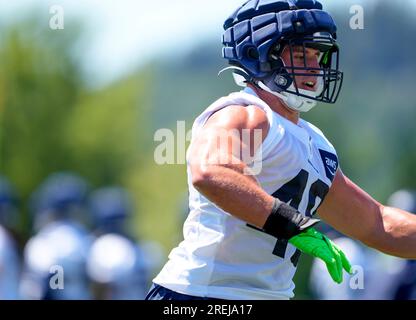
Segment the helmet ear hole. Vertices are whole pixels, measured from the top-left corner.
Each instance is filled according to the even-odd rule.
[[[282,44],[278,43],[271,49],[269,55],[270,59],[275,60],[279,60],[282,52],[283,51],[282,49],[284,46]]]
[[[246,53],[247,57],[254,60],[258,60],[259,58],[259,54],[256,48],[254,47],[249,47],[248,49],[247,47]]]

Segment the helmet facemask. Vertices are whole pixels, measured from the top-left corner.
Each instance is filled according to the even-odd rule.
[[[272,69],[267,76],[256,81],[259,87],[277,96],[283,100],[288,107],[297,111],[306,112],[315,106],[317,102],[331,103],[335,103],[338,97],[342,84],[343,78],[343,74],[339,69],[339,49],[337,44],[330,34],[321,32],[308,36],[304,36],[281,41],[270,50],[270,65]],[[314,67],[308,66],[307,53],[307,48],[315,49],[319,51],[319,67]],[[290,64],[285,64],[281,56],[285,47],[290,50]],[[303,54],[303,65],[295,62],[294,60],[295,54]],[[298,87],[300,82],[309,84],[311,89],[302,88]],[[295,52],[294,47],[299,49]]]

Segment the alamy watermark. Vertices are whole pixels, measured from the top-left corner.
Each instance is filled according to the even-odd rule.
[[[62,266],[58,265],[54,265],[50,267],[49,272],[51,275],[49,282],[49,285],[50,289],[55,290],[63,290],[64,288],[64,270]]]
[[[352,14],[352,16],[350,19],[349,24],[351,29],[354,30],[363,30],[364,28],[364,8],[360,5],[352,5],[350,8],[350,14]]]
[[[247,165],[244,169],[244,174],[251,175],[255,175],[260,173],[262,166],[262,129],[256,129],[252,130],[248,129],[235,129],[214,128],[210,129],[206,129],[200,134],[196,140],[197,146],[190,145],[188,150],[192,153],[198,155],[196,160],[203,166],[216,165],[240,164],[243,163]],[[176,133],[170,129],[164,128],[157,130],[154,135],[154,141],[159,143],[156,147],[154,153],[154,159],[157,165],[176,164],[186,164],[187,160],[192,161],[193,157],[186,159],[186,144],[191,141],[192,134],[192,130],[186,131],[185,121],[177,121]]]
[[[352,268],[352,274],[350,277],[349,281],[349,285],[350,289],[355,290],[364,290],[364,269],[362,266],[358,265],[353,265]]]
[[[55,30],[63,30],[64,28],[64,9],[62,6],[58,5],[52,5],[49,9],[49,14],[50,12],[51,16],[49,20],[49,25],[50,29]]]

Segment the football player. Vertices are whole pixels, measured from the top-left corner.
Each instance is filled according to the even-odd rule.
[[[406,260],[404,267],[400,270],[400,274],[393,280],[396,280],[396,287],[392,294],[392,299],[399,300],[416,300],[416,260]],[[409,212],[416,214],[416,190],[401,189],[395,192],[391,195],[387,201],[388,204]]]
[[[6,178],[0,175],[0,299],[2,300],[19,298],[18,290],[20,275],[20,261],[18,253],[17,244],[11,232],[9,232],[14,230],[17,218],[17,201],[14,189]]]
[[[116,187],[103,187],[93,192],[89,200],[91,214],[93,214],[97,237],[92,246],[87,261],[87,272],[94,285],[94,291],[96,299],[127,300],[143,300],[146,294],[147,286],[149,282],[150,267],[148,264],[151,259],[142,248],[141,243],[136,243],[129,233],[128,226],[133,208],[130,196],[124,188]]]
[[[90,246],[90,238],[88,232],[82,222],[87,214],[85,203],[88,189],[87,184],[81,177],[71,173],[64,172],[50,175],[33,194],[32,201],[32,209],[34,216],[34,227],[37,232],[27,243],[24,249],[24,272],[20,288],[21,294],[24,299],[66,300],[73,299],[91,299],[86,269],[86,260]]]
[[[313,227],[319,220],[314,218],[315,214],[339,231],[387,254],[416,259],[416,217],[405,211],[380,204],[345,176],[341,170],[335,148],[319,129],[301,118],[301,113],[311,110],[318,102],[335,104],[342,85],[343,74],[340,70],[336,25],[330,14],[324,10],[320,2],[313,0],[249,0],[238,9],[224,22],[223,57],[229,62],[237,83],[245,87],[243,91],[231,94],[216,101],[197,117],[192,128],[192,139],[187,155],[190,214],[184,224],[184,240],[169,254],[169,260],[155,279],[146,299],[288,299],[293,297],[294,284],[292,280],[295,273],[300,251],[323,259],[332,278],[337,283],[342,282],[343,270],[351,273],[351,266],[341,249]]]
[[[406,260],[384,254],[379,251],[370,248],[341,234],[327,225],[324,225],[324,232],[334,243],[343,248],[343,250],[348,257],[353,269],[353,275],[347,275],[343,283],[339,284],[333,281],[328,273],[325,272],[326,267],[322,260],[315,258],[312,265],[310,276],[310,288],[313,294],[314,298],[321,300],[389,300],[394,299],[394,292],[398,282],[398,278],[404,269]],[[322,229],[322,225],[319,225],[319,229]]]

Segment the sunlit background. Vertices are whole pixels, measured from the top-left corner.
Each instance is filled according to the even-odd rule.
[[[25,273],[24,251],[29,239],[37,234],[32,202],[34,192],[51,173],[70,172],[81,176],[87,183],[86,200],[95,189],[108,186],[119,186],[129,193],[132,205],[125,229],[128,236],[146,244],[154,259],[150,274],[154,274],[166,260],[169,252],[182,238],[181,227],[187,213],[186,166],[181,164],[159,166],[153,158],[157,143],[153,136],[159,128],[171,128],[176,135],[177,121],[186,121],[186,128],[190,129],[193,119],[216,99],[238,89],[228,74],[216,75],[226,64],[221,57],[222,23],[243,0],[211,0],[207,2],[195,0],[158,1],[128,0],[119,1],[101,0],[66,1],[28,0],[7,1],[0,0],[0,174],[7,178],[16,191],[17,199],[16,221],[11,228],[18,245],[21,273]],[[416,133],[415,70],[416,2],[411,0],[323,1],[324,7],[332,13],[339,27],[338,36],[341,47],[341,67],[345,73],[344,88],[336,105],[321,105],[304,117],[319,127],[336,147],[343,172],[379,201],[385,202],[394,191],[403,188],[416,189]],[[296,298],[314,298],[309,285],[310,258],[303,256],[296,279]],[[350,29],[350,7],[359,3],[364,9],[364,30]],[[64,30],[52,30],[49,26],[52,5],[60,5],[64,11]],[[87,230],[95,230],[94,222],[86,223]],[[93,215],[87,205],[85,215]],[[100,286],[94,286],[94,292],[101,292]]]

